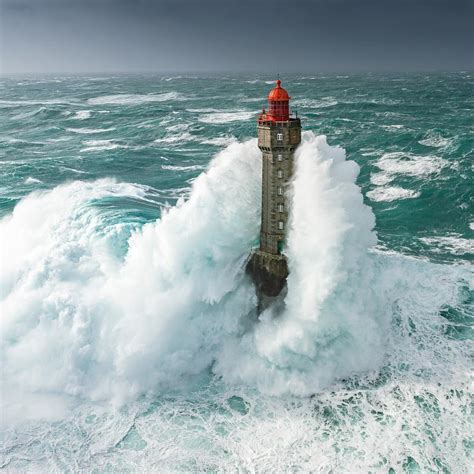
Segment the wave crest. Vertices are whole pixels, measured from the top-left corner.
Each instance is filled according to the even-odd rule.
[[[255,140],[230,145],[216,156],[206,171],[194,181],[189,199],[163,212],[162,218],[139,228],[137,223],[127,223],[118,206],[109,206],[111,199],[134,199],[149,202],[147,187],[106,180],[64,184],[50,191],[32,193],[20,201],[13,213],[0,221],[2,258],[1,303],[3,348],[1,354],[5,385],[4,410],[19,419],[28,397],[49,394],[122,402],[146,393],[179,388],[190,378],[210,368],[228,384],[248,385],[268,394],[306,396],[323,389],[335,381],[378,368],[389,357],[407,359],[398,341],[387,348],[393,312],[406,319],[410,308],[403,299],[414,300],[428,322],[444,303],[453,299],[454,292],[448,288],[444,294],[433,266],[416,275],[416,263],[405,264],[375,254],[374,215],[364,203],[356,180],[359,170],[354,162],[346,160],[344,149],[328,146],[326,139],[307,132],[296,154],[296,171],[290,190],[292,207],[287,249],[290,271],[283,311],[271,306],[254,325],[256,296],[242,269],[249,251],[257,242],[260,223],[261,157]],[[415,367],[425,360],[416,353],[410,356]],[[395,309],[406,306],[403,317]]]

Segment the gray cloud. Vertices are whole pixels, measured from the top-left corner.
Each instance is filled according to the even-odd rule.
[[[472,68],[472,0],[201,0],[1,0],[1,65],[3,74],[30,72],[191,71],[309,71],[349,71],[434,69],[443,70]]]

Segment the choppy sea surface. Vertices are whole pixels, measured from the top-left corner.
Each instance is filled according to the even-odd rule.
[[[261,170],[255,119],[273,82],[268,75],[174,76],[76,76],[0,78],[0,266],[2,397],[1,468],[6,472],[316,471],[321,472],[472,472],[474,451],[472,369],[474,300],[473,125],[473,80],[470,72],[435,74],[345,75],[282,75],[306,134],[297,153],[295,177],[288,191],[293,206],[286,250],[291,267],[284,313],[255,315],[256,298],[243,270],[250,249],[258,243]]]

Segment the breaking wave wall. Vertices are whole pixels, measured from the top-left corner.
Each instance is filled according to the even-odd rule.
[[[45,192],[35,192],[22,199],[12,213],[0,221],[1,262],[2,365],[4,369],[4,403],[12,420],[20,416],[61,416],[73,399],[108,400],[120,405],[139,396],[179,388],[209,369],[227,383],[253,386],[265,394],[308,396],[338,381],[360,374],[371,374],[391,357],[402,360],[407,356],[391,332],[394,311],[402,321],[415,301],[428,332],[432,330],[428,317],[449,301],[455,302],[458,276],[455,270],[449,284],[437,266],[388,257],[372,250],[376,243],[374,214],[364,203],[360,188],[356,184],[358,165],[345,159],[344,149],[327,145],[325,137],[306,132],[296,154],[296,171],[289,191],[292,207],[287,249],[290,271],[284,312],[275,315],[271,307],[255,321],[256,296],[243,270],[249,251],[257,242],[260,223],[261,163],[255,140],[231,144],[210,163],[208,170],[195,180],[190,197],[165,211],[158,221],[135,227],[122,220],[119,206],[106,205],[124,199],[147,201],[147,187],[106,179],[93,182],[74,181]],[[423,361],[418,348],[412,364]],[[27,408],[34,399],[34,414]]]

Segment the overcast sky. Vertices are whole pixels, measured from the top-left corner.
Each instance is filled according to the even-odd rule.
[[[473,18],[474,0],[0,0],[0,69],[3,74],[21,73],[140,72],[243,71],[293,72],[445,70],[473,69]]]

